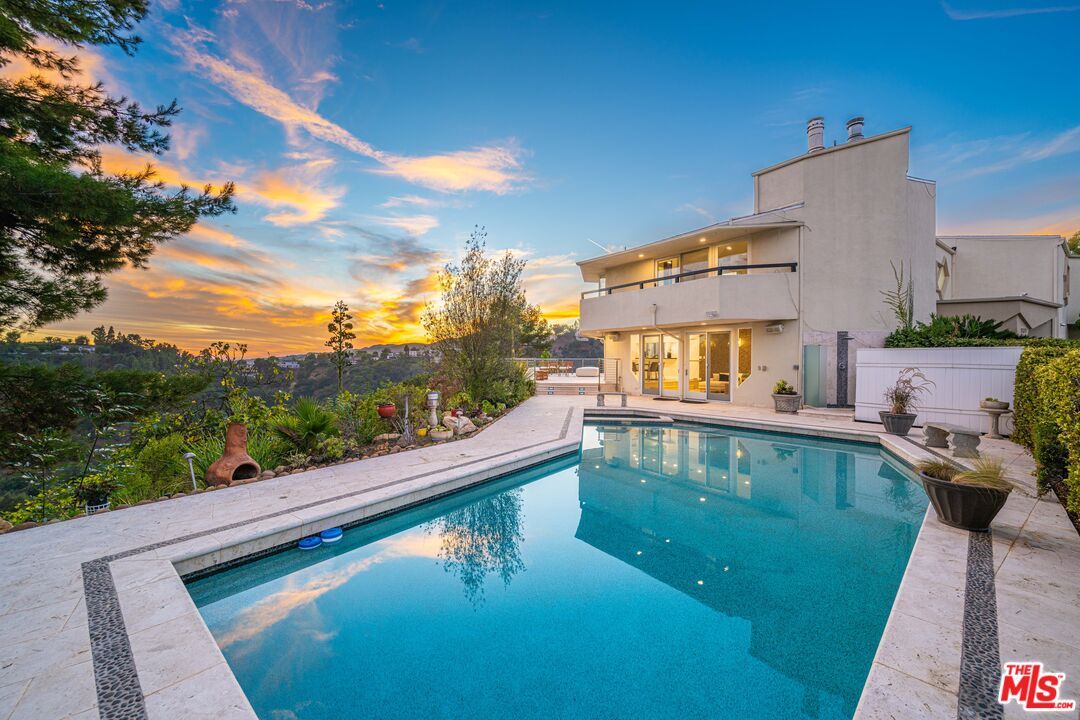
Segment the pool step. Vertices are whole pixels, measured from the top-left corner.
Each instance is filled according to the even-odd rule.
[[[610,424],[660,425],[674,423],[673,418],[661,415],[648,417],[636,415],[616,414],[597,414],[589,413],[586,418],[588,420]]]

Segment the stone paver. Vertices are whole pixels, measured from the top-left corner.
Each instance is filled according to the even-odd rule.
[[[0,568],[6,587],[0,598],[0,717],[97,717],[81,563],[167,541],[171,544],[111,561],[111,569],[149,717],[252,718],[252,711],[177,576],[288,542],[329,525],[362,519],[577,449],[585,409],[595,407],[595,397],[549,396],[530,400],[475,437],[455,442],[0,536]],[[1041,659],[1069,676],[1066,697],[1080,697],[1080,610],[1080,540],[1057,502],[1034,498],[1030,456],[1007,440],[983,440],[980,450],[1002,458],[1014,479],[1027,489],[1013,494],[994,527],[993,547],[1002,660]],[[929,509],[857,711],[858,717],[956,717],[968,533],[940,525]],[[658,413],[679,419],[726,423],[766,430],[789,430],[878,442],[907,463],[928,455],[915,443],[883,435],[879,425],[856,423],[843,411],[780,416],[767,409],[673,403],[631,397],[628,411]],[[55,691],[61,681],[71,691]]]

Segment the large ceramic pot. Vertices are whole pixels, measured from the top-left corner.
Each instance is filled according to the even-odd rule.
[[[940,521],[949,526],[972,531],[984,531],[988,529],[992,521],[1004,505],[1009,495],[1009,491],[959,484],[942,480],[920,473],[924,488]]]
[[[773,394],[775,411],[779,413],[797,414],[802,404],[802,394]]]
[[[377,405],[377,412],[380,417],[385,418],[390,418],[395,416],[396,412],[396,406],[392,403],[385,403]]]
[[[912,428],[917,417],[917,413],[892,413],[884,411],[879,411],[879,416],[884,427],[887,433],[902,436],[906,436]]]
[[[453,437],[453,430],[447,430],[443,431],[435,430],[430,430],[429,435],[434,441],[439,442],[447,441]]]

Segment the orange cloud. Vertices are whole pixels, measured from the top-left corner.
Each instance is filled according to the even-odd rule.
[[[319,186],[321,174],[332,165],[332,161],[326,159],[310,160],[300,165],[259,172],[253,179],[234,178],[238,198],[259,204],[276,211],[266,215],[264,219],[278,226],[290,226],[315,222],[324,218],[329,211],[337,207],[345,191],[338,187],[325,188]],[[118,147],[107,147],[102,150],[101,164],[104,171],[113,174],[141,172],[148,164],[154,166],[154,180],[175,186],[201,187],[211,181],[194,177],[184,169],[152,157],[129,152]],[[232,168],[241,172],[242,168]]]
[[[203,50],[203,46],[215,38],[206,30],[197,30],[177,37],[177,49],[190,66],[242,104],[282,124],[292,136],[301,129],[314,138],[337,145],[354,153],[374,160],[383,166],[371,172],[400,177],[414,183],[442,191],[484,190],[502,194],[519,187],[528,180],[522,169],[521,151],[514,142],[418,157],[400,155],[380,150],[353,135],[344,128],[321,116],[317,112],[294,101],[287,93],[273,85],[254,70],[250,57],[246,63],[250,69],[242,69]]]

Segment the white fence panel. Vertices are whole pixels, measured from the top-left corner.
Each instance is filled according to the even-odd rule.
[[[878,411],[887,409],[883,396],[884,391],[895,383],[898,374],[903,368],[916,367],[935,385],[919,399],[917,426],[929,421],[945,422],[984,432],[988,430],[988,417],[979,407],[979,402],[989,396],[1013,404],[1015,370],[1023,347],[989,347],[985,348],[948,348],[858,349],[856,359],[856,420],[879,422]],[[1002,433],[1012,433],[1011,415],[1002,417]]]

